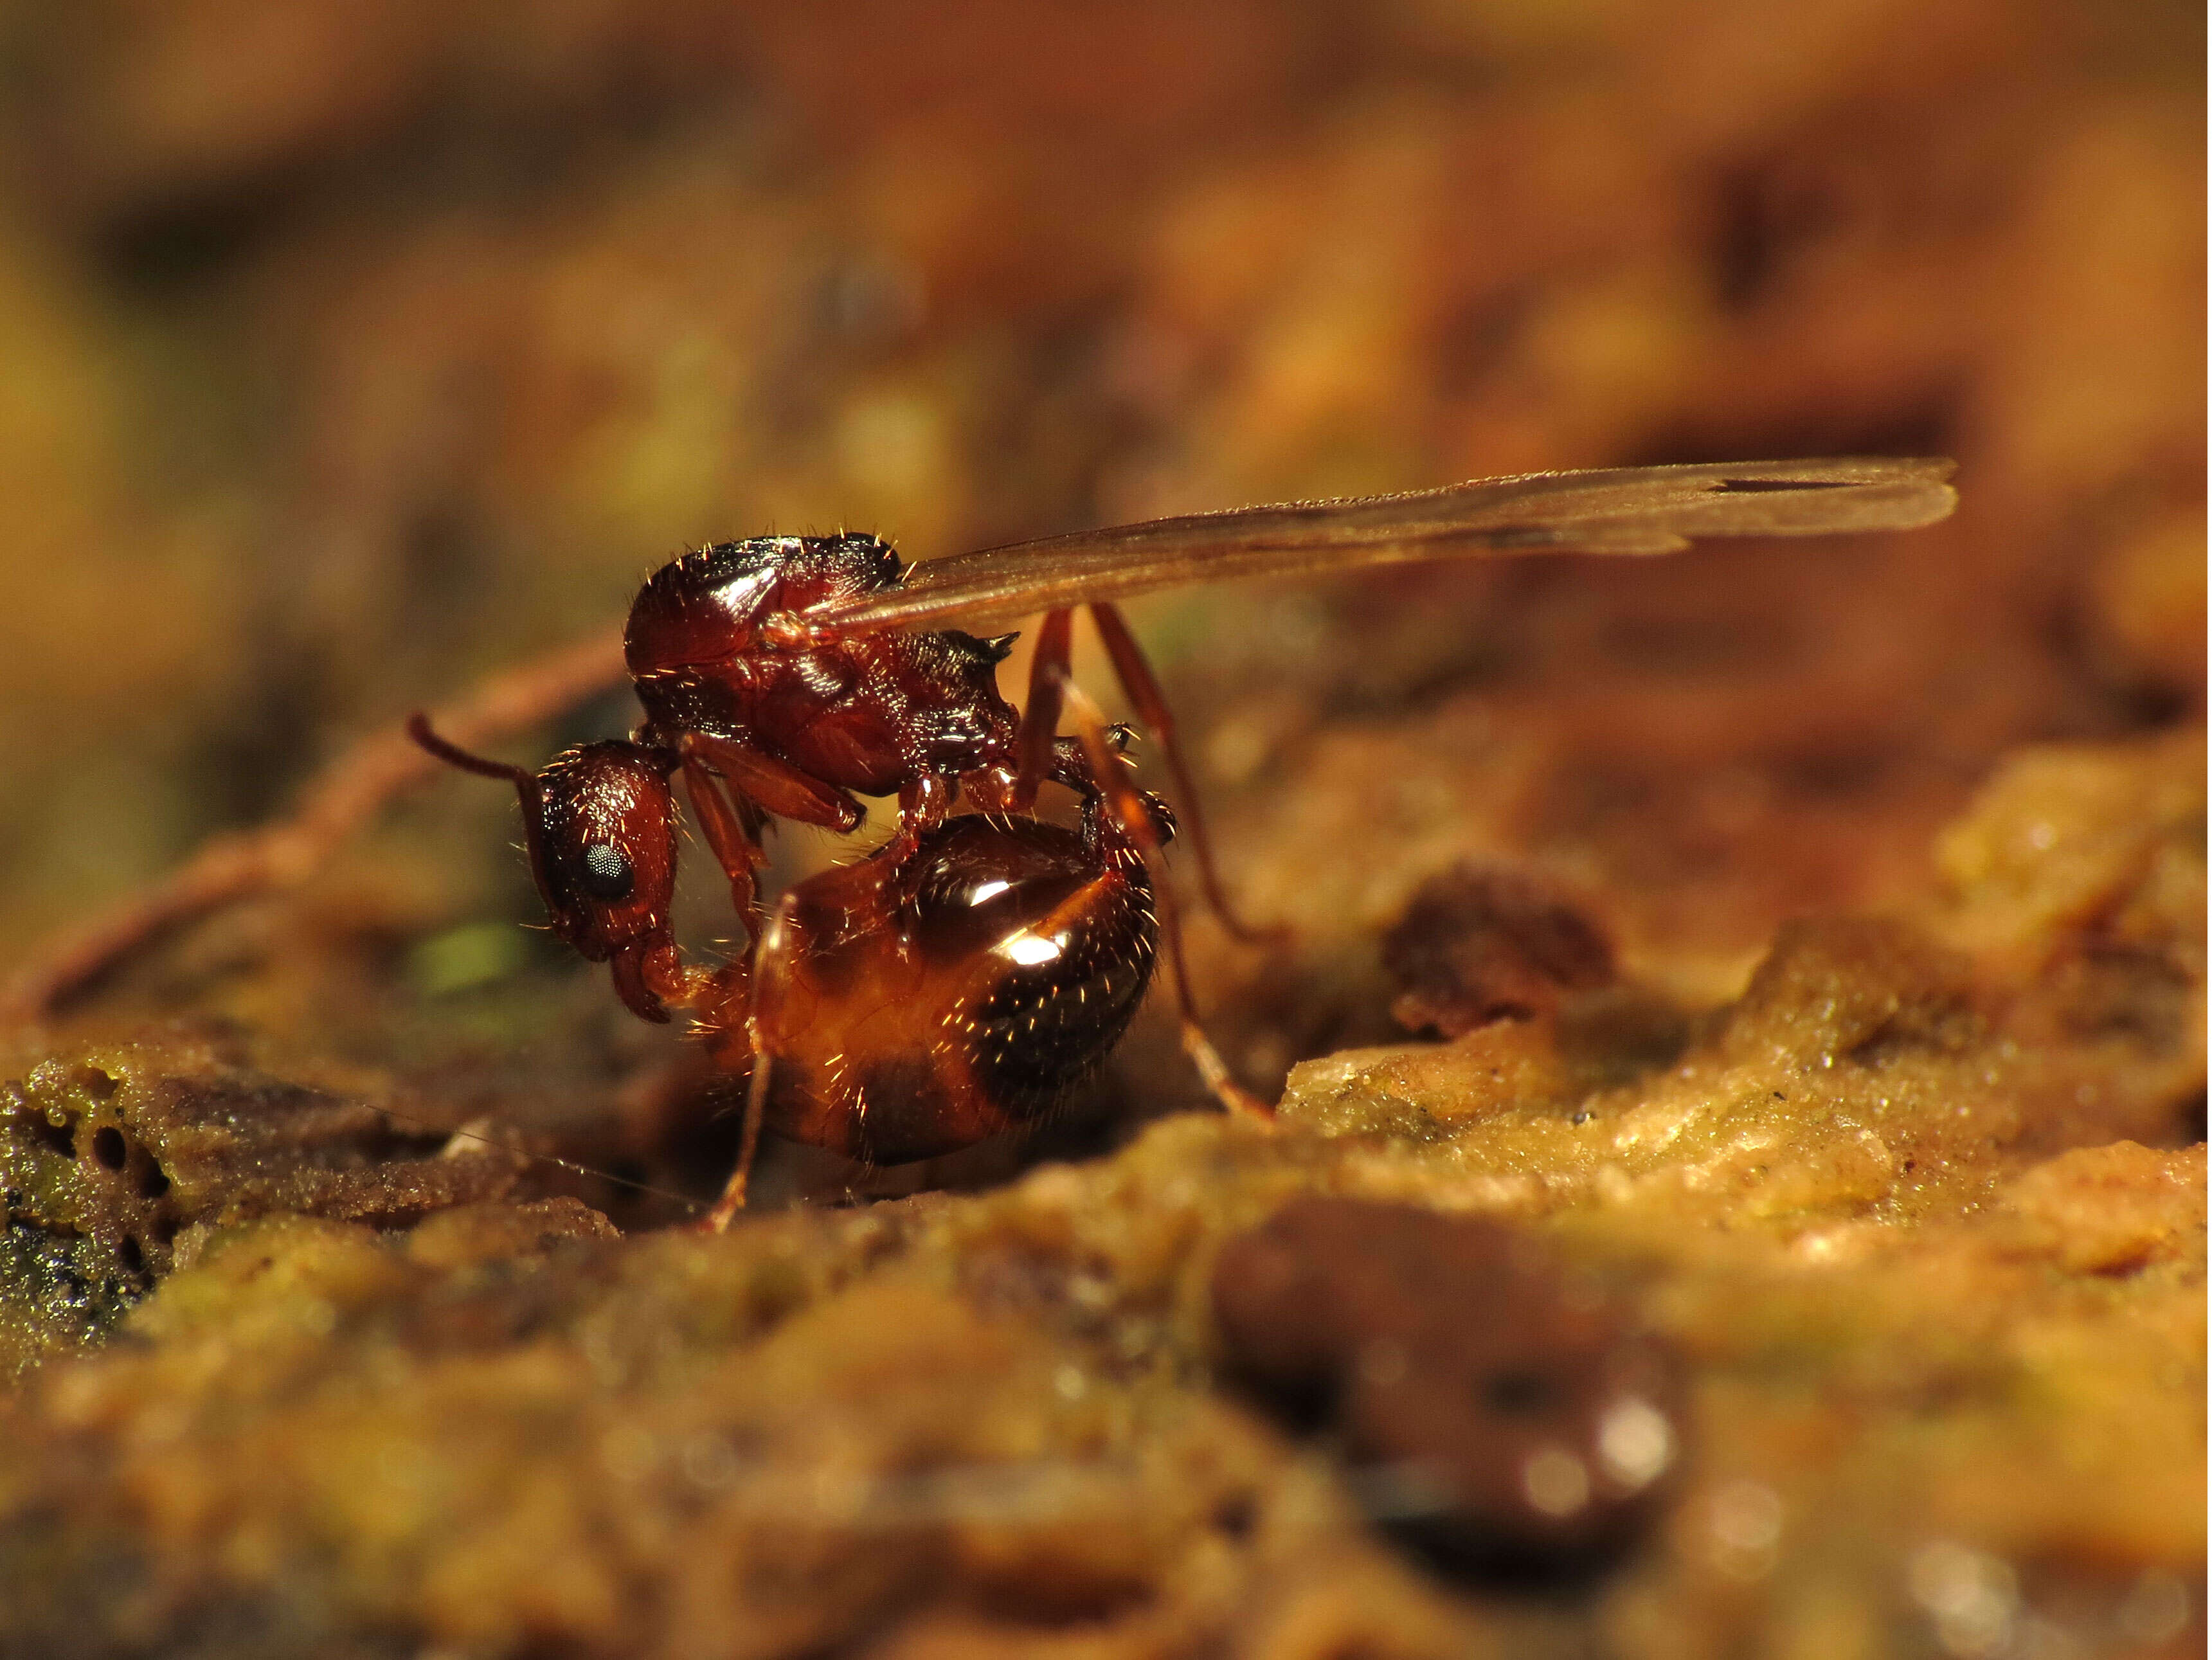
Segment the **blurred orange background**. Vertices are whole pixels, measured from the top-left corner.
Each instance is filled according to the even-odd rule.
[[[1576,568],[1416,575],[1299,595],[1194,594],[1145,613],[1237,844],[1327,797],[1331,723],[1448,714],[1406,752],[1449,743],[1465,699],[1521,721],[1561,770],[1490,833],[1595,876],[1669,882],[1691,897],[1646,933],[1706,929],[1711,961],[1735,964],[1792,905],[1880,898],[2002,749],[2033,738],[2117,733],[2195,718],[2203,691],[2204,242],[2201,10],[2027,0],[1276,3],[712,3],[121,0],[0,11],[8,89],[0,135],[0,938],[14,951],[161,871],[210,830],[270,815],[347,739],[620,615],[640,575],[685,545],[774,529],[877,528],[915,556],[1117,519],[1540,468],[1867,450],[1957,454],[1966,508],[1943,530],[1816,556],[1729,550],[1594,585]],[[489,798],[430,869],[378,871],[398,911],[438,915],[494,873],[527,915]],[[1729,906],[1678,879],[1784,836],[1790,879]],[[1255,910],[1296,909],[1295,882],[1257,871]]]

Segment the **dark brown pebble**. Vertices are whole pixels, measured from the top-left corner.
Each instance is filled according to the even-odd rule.
[[[1462,864],[1424,883],[1382,943],[1384,965],[1401,990],[1392,1013],[1409,1031],[1435,1031],[1449,1039],[1501,1018],[1527,1018],[1556,1012],[1564,995],[1607,987],[1617,977],[1613,947],[1603,930],[1565,895],[1526,873]]]
[[[1681,1459],[1683,1414],[1678,1369],[1656,1340],[1637,1332],[1599,1291],[1559,1268],[1532,1236],[1494,1221],[1353,1200],[1309,1197],[1292,1201],[1261,1227],[1230,1240],[1217,1260],[1211,1291],[1228,1374],[1293,1426],[1334,1437],[1358,1493],[1377,1520],[1441,1565],[1494,1578],[1543,1583],[1581,1575],[1619,1559],[1656,1516]]]

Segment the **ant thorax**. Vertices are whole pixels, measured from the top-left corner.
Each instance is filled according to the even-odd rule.
[[[825,786],[866,794],[890,794],[924,775],[954,776],[1008,763],[1018,714],[1000,695],[994,673],[1013,636],[986,641],[956,630],[866,632],[793,645],[764,627],[769,619],[898,586],[903,567],[896,552],[872,535],[757,538],[718,544],[672,561],[650,578],[634,603],[625,635],[626,659],[646,714],[649,740],[671,746],[686,732],[743,742]]]

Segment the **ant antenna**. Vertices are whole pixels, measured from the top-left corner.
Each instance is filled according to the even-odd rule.
[[[562,909],[554,898],[555,890],[550,879],[556,860],[546,844],[544,795],[538,776],[523,768],[479,757],[449,742],[433,730],[426,714],[419,710],[410,716],[405,727],[410,738],[434,757],[471,774],[511,782],[516,788],[521,803],[526,848],[535,881],[549,908],[559,915]]]
[[[525,793],[526,800],[533,800],[538,791],[536,776],[522,768],[480,757],[462,749],[439,735],[431,727],[427,714],[419,711],[410,715],[405,726],[409,735],[418,745],[439,760],[474,775],[510,781]]]
[[[695,1214],[708,1208],[700,1201],[683,1194],[554,1155],[534,1152],[518,1144],[468,1128],[453,1129],[428,1119],[409,1115],[387,1107],[363,1103],[380,1116],[397,1122],[443,1134],[450,1140],[471,1140],[516,1156],[533,1163],[549,1164],[576,1175],[591,1177],[678,1204]]]

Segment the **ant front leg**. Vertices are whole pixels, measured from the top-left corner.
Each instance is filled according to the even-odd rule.
[[[1165,843],[1161,828],[1130,776],[1127,763],[1113,741],[1113,731],[1095,703],[1072,681],[1062,682],[1066,705],[1076,716],[1079,739],[1095,787],[1120,831],[1142,853],[1149,869],[1162,938],[1172,969],[1182,1045],[1208,1089],[1231,1115],[1272,1124],[1275,1110],[1237,1083],[1200,1022],[1184,954],[1178,910],[1162,856]]]
[[[716,775],[693,754],[684,753],[682,763],[687,795],[708,843],[729,882],[734,909],[750,934],[757,934],[761,925],[757,873],[767,860],[756,835],[749,832],[738,810],[725,795]]]
[[[739,739],[695,731],[684,733],[678,745],[685,760],[697,760],[727,781],[737,795],[775,815],[824,828],[842,834],[856,829],[866,814],[854,796]]]
[[[1124,691],[1139,717],[1156,736],[1175,787],[1176,806],[1186,823],[1206,899],[1227,932],[1242,944],[1257,945],[1279,942],[1285,930],[1256,928],[1244,921],[1229,903],[1218,871],[1200,811],[1198,794],[1182,755],[1170,709],[1147,661],[1116,606],[1101,602],[1090,605],[1091,617]]]

